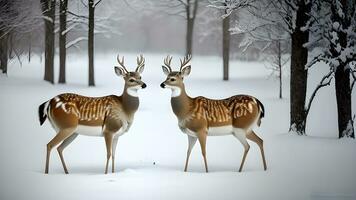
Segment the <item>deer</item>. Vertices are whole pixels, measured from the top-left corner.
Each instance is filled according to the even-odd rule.
[[[45,102],[40,105],[38,110],[40,126],[48,119],[53,128],[57,133],[47,145],[47,149],[45,169],[45,174],[48,174],[49,168],[49,163],[51,150],[58,145],[57,149],[65,174],[69,174],[63,156],[63,151],[78,135],[95,136],[104,137],[105,141],[107,154],[105,173],[107,175],[110,156],[111,158],[112,173],[115,173],[115,154],[118,138],[128,131],[133,122],[135,113],[138,109],[139,105],[138,89],[146,88],[146,84],[141,79],[141,75],[144,69],[145,60],[142,54],[137,59],[137,66],[135,71],[128,71],[124,64],[124,56],[121,60],[118,54],[117,59],[119,66],[114,66],[114,70],[116,75],[124,79],[124,88],[121,96],[111,95],[100,97],[89,97],[71,93],[60,94]]]
[[[240,141],[244,148],[244,152],[239,170],[241,172],[247,155],[251,145],[246,140],[248,139],[254,142],[259,146],[262,158],[264,170],[267,169],[264,152],[263,141],[253,130],[256,125],[260,126],[263,117],[265,112],[263,104],[256,98],[252,96],[242,94],[219,100],[211,99],[201,96],[193,98],[186,93],[185,86],[183,80],[191,73],[191,66],[189,63],[192,58],[190,54],[179,60],[181,65],[179,71],[172,71],[171,63],[172,57],[168,55],[164,60],[162,67],[163,73],[167,76],[165,81],[160,84],[161,87],[171,89],[171,107],[178,120],[178,125],[181,131],[188,136],[188,146],[184,171],[187,171],[190,154],[197,140],[199,141],[205,166],[205,171],[208,172],[208,167],[206,153],[206,144],[207,136],[217,136],[232,135]]]

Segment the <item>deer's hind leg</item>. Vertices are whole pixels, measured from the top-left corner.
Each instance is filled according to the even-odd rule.
[[[59,144],[61,142],[73,134],[75,130],[75,128],[67,128],[65,129],[61,129],[58,133],[47,145],[47,151],[46,160],[45,173],[48,174],[49,168],[50,153],[52,149],[53,148]]]
[[[53,127],[58,130],[58,132],[56,136],[47,144],[47,151],[46,160],[45,173],[47,174],[49,170],[49,167],[50,153],[52,149],[53,148],[72,135],[73,135],[78,125],[78,116],[74,113],[69,111],[74,108],[73,106],[69,105],[66,103],[59,100],[58,100],[56,104],[53,101],[51,104],[51,109],[49,113],[49,119]],[[62,155],[61,157],[61,161],[63,159]],[[62,147],[59,147],[59,152],[61,148]]]
[[[262,158],[264,169],[265,171],[267,168],[264,152],[263,141],[260,137],[259,138],[256,134],[252,129],[246,136],[248,139],[254,142],[259,146]]]
[[[250,146],[247,141],[246,138],[246,131],[244,129],[238,128],[234,128],[233,130],[233,134],[241,143],[244,147],[244,152],[242,160],[240,165],[239,172],[241,172],[244,165],[245,160],[247,155],[250,148]]]
[[[206,131],[199,131],[197,135],[199,143],[200,143],[201,151],[204,161],[206,173],[208,173],[208,167],[206,155],[206,143],[207,135]]]
[[[70,143],[74,141],[74,140],[78,135],[79,134],[75,133],[71,135],[63,141],[61,145],[57,148],[58,153],[60,157],[63,168],[65,173],[68,174],[68,172],[64,159],[63,155],[63,151]]]

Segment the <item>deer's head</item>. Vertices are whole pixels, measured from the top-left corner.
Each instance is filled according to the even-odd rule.
[[[172,97],[175,97],[180,95],[182,90],[184,86],[183,79],[190,74],[191,69],[191,65],[188,65],[191,59],[191,55],[188,55],[182,59],[180,59],[181,66],[179,71],[172,71],[171,64],[172,57],[171,56],[167,56],[164,60],[164,65],[162,65],[162,68],[163,72],[167,77],[165,81],[161,83],[160,87],[165,88],[170,88],[172,91]]]
[[[143,55],[138,56],[137,59],[137,66],[135,70],[130,72],[127,69],[124,64],[124,57],[120,60],[119,54],[117,57],[118,64],[121,66],[115,66],[115,72],[118,76],[122,76],[125,82],[125,89],[127,89],[128,94],[132,96],[137,96],[137,90],[142,89],[147,87],[147,86],[141,79],[141,75],[144,69],[145,61]]]

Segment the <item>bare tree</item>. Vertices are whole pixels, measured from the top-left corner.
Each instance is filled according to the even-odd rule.
[[[2,73],[7,74],[8,65],[9,51],[9,40],[11,36],[12,30],[11,26],[15,19],[17,15],[17,13],[13,5],[13,1],[0,1],[0,31],[0,70],[2,70]]]
[[[54,63],[55,37],[54,29],[55,15],[55,0],[41,0],[43,16],[43,18],[45,22],[45,65],[44,80],[54,84]]]
[[[186,55],[192,55],[193,41],[193,37],[194,25],[197,14],[198,7],[201,0],[163,0],[159,2],[159,5],[165,8],[167,13],[170,15],[176,15],[183,16],[186,20]]]
[[[67,52],[64,49],[75,47],[80,50],[81,49],[79,44],[84,41],[87,41],[88,47],[88,86],[95,86],[94,61],[94,39],[95,35],[100,34],[105,36],[110,33],[111,34],[118,34],[117,32],[112,30],[112,23],[120,20],[120,18],[116,16],[114,17],[115,12],[111,10],[112,6],[110,8],[109,6],[105,7],[105,16],[95,16],[95,11],[96,7],[101,1],[88,0],[88,4],[81,0],[76,6],[70,6],[73,7],[78,7],[77,11],[67,9],[68,3],[63,1],[69,1],[67,0],[61,0],[67,5],[63,4],[65,11],[67,20],[66,21],[66,26],[60,32],[64,39],[62,44],[63,52]],[[64,66],[60,72],[60,76],[65,77],[65,68]],[[70,41],[66,42],[66,40],[68,33],[72,33],[73,31],[72,37],[69,38]],[[65,55],[63,55],[63,64],[65,67]]]
[[[66,83],[66,38],[67,30],[66,32],[67,26],[67,14],[68,4],[68,0],[60,0],[60,14],[59,12],[60,17],[60,21],[59,40],[59,79],[59,83]]]
[[[222,16],[223,20],[222,25],[222,37],[223,43],[222,41],[223,73],[223,80],[228,80],[229,78],[229,70],[230,48],[230,16],[232,12],[238,10],[238,9],[247,8],[251,6],[252,6],[253,0],[229,1],[231,0],[212,0],[208,2],[210,3],[209,7],[211,7],[223,10],[224,14]]]
[[[3,73],[7,73],[7,64],[9,60],[16,58],[21,65],[22,63],[21,58],[21,54],[28,50],[30,55],[31,51],[35,51],[42,52],[42,48],[40,49],[38,45],[31,45],[32,41],[37,44],[39,43],[37,38],[31,38],[32,34],[42,35],[40,31],[43,25],[43,16],[39,8],[40,2],[37,0],[29,0],[25,1],[21,0],[2,0],[0,3],[0,59],[0,69],[2,69]],[[28,48],[25,44],[30,44]],[[32,50],[31,46],[35,48]]]
[[[266,60],[268,61],[269,65],[267,68],[271,70],[271,76],[275,76],[278,78],[279,84],[279,98],[282,99],[283,97],[283,93],[282,89],[283,87],[283,83],[282,79],[283,75],[282,73],[284,67],[289,60],[290,59],[285,57],[285,56],[288,52],[287,53],[288,48],[286,46],[286,41],[280,40],[276,40],[274,41],[273,41],[270,47],[271,48],[266,49],[265,53],[266,55]]]
[[[100,0],[99,0],[96,2],[93,0],[88,0],[89,22],[88,20],[88,51],[89,69],[88,82],[89,86],[95,86],[94,67],[94,26],[95,18],[94,20],[95,13],[95,9],[97,5],[102,1]]]
[[[230,26],[230,16],[228,16],[224,18],[223,19],[222,27],[223,31],[222,53],[223,55],[223,80],[228,80],[229,78],[229,66],[230,48],[230,30],[229,32]],[[226,10],[225,13],[226,15]]]

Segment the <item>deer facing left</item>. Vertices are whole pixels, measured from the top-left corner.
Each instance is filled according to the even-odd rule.
[[[141,74],[144,70],[145,60],[141,54],[137,59],[137,66],[135,71],[128,72],[124,64],[124,56],[121,60],[117,55],[117,60],[120,66],[115,66],[114,70],[116,74],[124,79],[125,83],[123,92],[121,96],[112,95],[101,97],[89,97],[68,93],[58,95],[51,99],[45,102],[39,106],[39,118],[41,126],[47,118],[57,133],[55,137],[47,144],[47,149],[45,171],[46,175],[49,170],[49,163],[51,150],[58,145],[57,149],[66,175],[68,172],[63,156],[63,151],[78,135],[99,136],[104,137],[106,146],[107,154],[105,173],[108,173],[108,164],[111,157],[112,163],[112,172],[114,172],[115,152],[119,137],[128,131],[134,119],[134,115],[139,106],[139,100],[137,91],[146,87],[146,85],[141,79]]]

